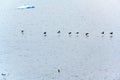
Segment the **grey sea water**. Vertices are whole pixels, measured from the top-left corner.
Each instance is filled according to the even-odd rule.
[[[1,0],[0,3],[0,80],[119,80],[120,78],[120,31],[120,1],[118,0],[61,0],[60,1],[54,0],[22,0],[24,1],[18,0],[13,0],[5,1]],[[30,9],[18,10],[17,7],[24,5],[34,5],[35,7],[34,9]],[[85,33],[89,33],[89,37],[86,37]],[[61,32],[60,34],[56,33],[60,30]],[[46,36],[44,36],[43,32],[46,32]],[[102,30],[106,33],[101,34]],[[110,32],[113,32],[112,38]],[[72,31],[71,35],[67,34]],[[80,32],[77,36],[76,32]]]

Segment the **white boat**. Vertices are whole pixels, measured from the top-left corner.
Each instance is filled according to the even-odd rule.
[[[35,6],[31,5],[23,5],[25,6],[21,6],[16,9],[28,9],[35,8]]]

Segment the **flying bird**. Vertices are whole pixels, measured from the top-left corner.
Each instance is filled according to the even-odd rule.
[[[57,34],[61,33],[60,29],[57,33],[59,33]]]
[[[104,34],[104,30],[103,32],[100,33],[103,34]]]
[[[73,33],[71,32],[68,33],[69,35]]]
[[[79,32],[76,32],[76,34],[79,34]]]
[[[89,37],[89,33],[85,33],[86,36]]]

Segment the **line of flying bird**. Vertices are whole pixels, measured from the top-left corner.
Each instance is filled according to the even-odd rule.
[[[60,30],[56,33],[60,34],[62,32]],[[89,37],[89,33],[85,33],[86,36]],[[47,32],[42,33],[46,36],[47,34]],[[113,34],[113,32],[108,33],[112,36]],[[69,35],[73,34],[71,33],[73,32],[68,32]],[[101,31],[101,34],[105,34],[104,30],[102,33]],[[79,34],[79,32],[76,32],[76,34]]]
[[[47,36],[47,32],[43,32],[44,36]],[[89,33],[85,33],[86,37],[89,37]],[[24,34],[24,30],[21,30],[22,36]],[[58,32],[57,30],[57,34],[60,34],[61,33],[60,29]],[[100,33],[103,35],[106,33],[104,31]],[[113,36],[113,32],[108,33],[112,36],[111,37]],[[68,35],[71,35],[72,33],[73,32],[68,32]],[[78,32],[74,33],[78,35],[80,33]]]

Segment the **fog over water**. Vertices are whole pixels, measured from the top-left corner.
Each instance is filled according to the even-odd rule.
[[[120,80],[120,1],[118,0],[61,0],[60,1],[54,0],[10,0],[4,1],[6,0],[1,0],[0,3],[0,80]],[[17,9],[17,7],[25,5],[32,5],[36,7],[32,9]]]

